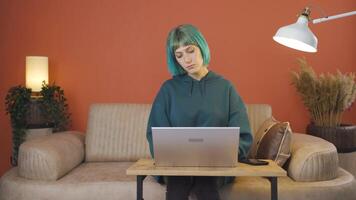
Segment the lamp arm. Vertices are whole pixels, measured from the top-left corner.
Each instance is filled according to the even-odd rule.
[[[335,19],[349,16],[354,15],[356,14],[356,11],[352,11],[350,12],[344,13],[331,16],[323,17],[324,18],[313,19],[312,22],[314,24],[320,23],[326,21],[327,21]]]

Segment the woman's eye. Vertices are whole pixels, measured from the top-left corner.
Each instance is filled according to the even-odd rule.
[[[194,52],[194,48],[192,47],[191,47],[187,49],[188,54],[189,53],[193,53]]]
[[[176,56],[175,54],[176,58],[181,58],[182,56],[182,54],[176,54]]]

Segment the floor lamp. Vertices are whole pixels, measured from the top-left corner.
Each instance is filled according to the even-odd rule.
[[[311,53],[317,52],[317,45],[318,41],[317,38],[308,27],[308,22],[310,21],[314,24],[344,17],[355,15],[356,11],[353,11],[336,15],[330,16],[325,17],[311,20],[309,16],[310,16],[310,8],[306,7],[299,16],[297,22],[283,27],[279,28],[275,35],[273,37],[274,40],[279,43],[288,47],[302,51],[307,52],[313,52]]]

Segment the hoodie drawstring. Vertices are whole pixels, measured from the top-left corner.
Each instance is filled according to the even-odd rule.
[[[205,96],[206,90],[206,83],[205,79],[203,80],[200,82],[199,82],[198,86],[199,84],[199,89],[202,96]],[[192,96],[194,86],[194,82],[195,81],[191,80],[191,84],[189,96]]]
[[[220,76],[214,74],[213,72],[209,71],[208,74],[199,81],[195,80],[193,80],[193,78],[186,74],[177,76],[176,78],[179,80],[181,80],[189,87],[190,87],[188,92],[190,97],[193,96],[194,85],[198,83],[197,87],[199,87],[200,94],[203,96],[207,95],[206,94],[206,88],[207,82],[209,82],[213,80],[221,78]]]

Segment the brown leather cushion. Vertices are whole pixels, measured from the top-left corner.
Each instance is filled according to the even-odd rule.
[[[283,166],[287,160],[290,156],[291,136],[292,132],[290,128],[289,122],[276,122],[267,129],[266,129],[260,138],[255,138],[257,139],[256,158],[261,159],[270,159],[275,161],[279,166]]]
[[[252,144],[251,148],[249,152],[249,158],[256,158],[257,149],[258,145],[258,143],[262,137],[274,124],[278,122],[274,117],[271,117],[267,119],[262,123],[263,124],[259,126],[258,130],[254,135],[253,143]]]

